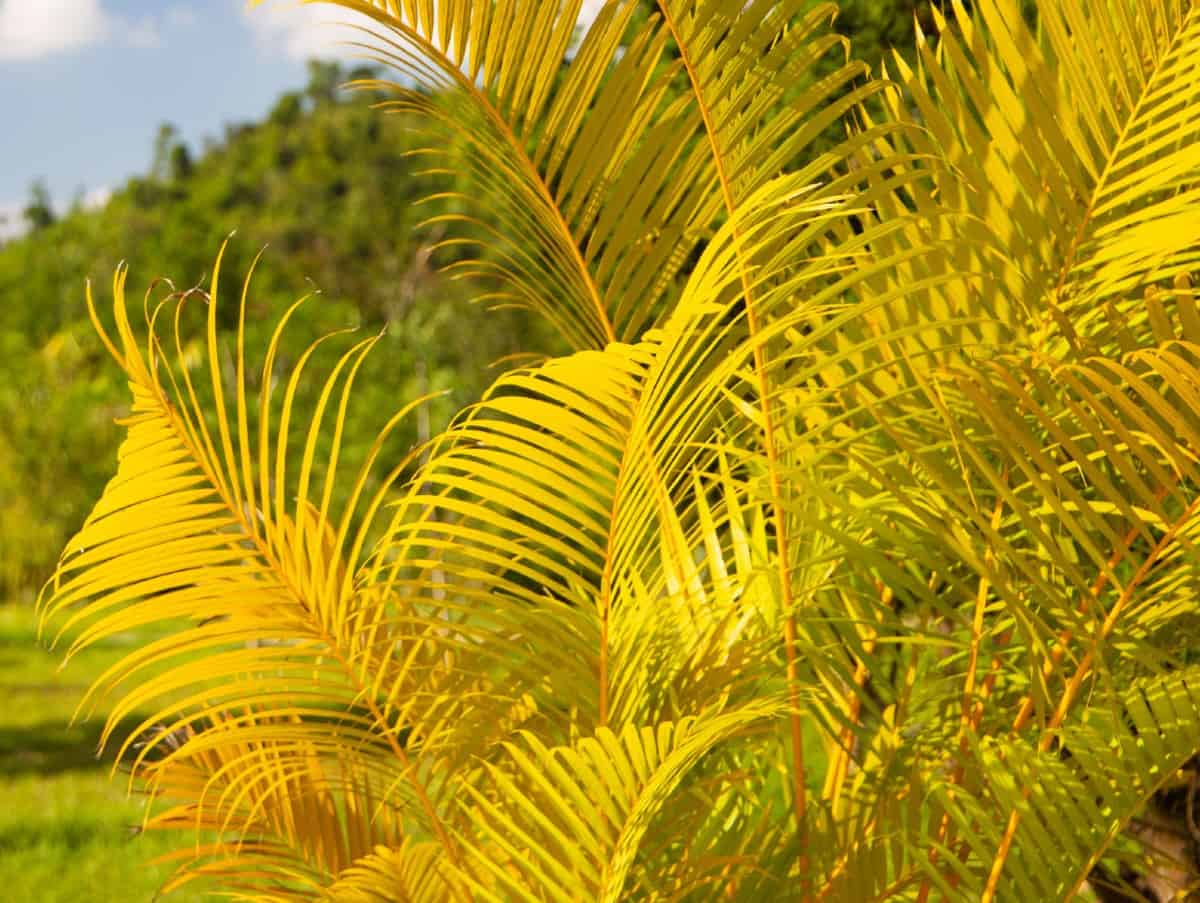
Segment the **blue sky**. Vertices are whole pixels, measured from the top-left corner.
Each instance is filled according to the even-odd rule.
[[[15,232],[32,183],[41,178],[48,186],[57,207],[63,208],[82,192],[88,203],[101,203],[108,191],[149,166],[154,136],[161,122],[171,122],[195,149],[204,136],[219,137],[224,123],[261,117],[282,91],[305,84],[305,60],[315,57],[350,56],[337,42],[361,36],[329,25],[347,21],[347,12],[322,5],[301,6],[297,0],[271,0],[252,10],[246,0],[0,0],[0,239]],[[584,0],[581,22],[589,21],[604,0]]]
[[[149,164],[154,136],[160,123],[171,121],[194,147],[204,135],[218,136],[225,122],[256,118],[265,113],[282,90],[304,85],[306,58],[336,55],[339,31],[320,24],[345,19],[345,14],[331,8],[301,7],[287,0],[249,10],[245,0],[0,0],[0,218],[21,208],[35,179],[45,179],[58,206],[65,206],[82,190],[94,200]],[[0,238],[7,228],[0,222]]]

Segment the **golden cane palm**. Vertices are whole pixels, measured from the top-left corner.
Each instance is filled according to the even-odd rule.
[[[116,331],[107,341],[135,394],[117,475],[65,555],[43,605],[81,645],[153,620],[185,625],[126,658],[94,690],[114,697],[110,726],[134,710],[154,713],[124,742],[136,775],[163,802],[148,824],[199,832],[181,847],[181,880],[207,874],[240,898],[262,900],[1053,900],[1138,893],[1133,875],[1158,868],[1129,826],[1200,751],[1200,667],[1194,655],[1200,503],[1200,309],[1188,282],[1200,243],[1200,10],[1185,0],[1043,0],[1032,29],[1013,0],[952,3],[921,42],[915,69],[896,56],[890,80],[827,58],[846,52],[829,7],[795,0],[609,0],[573,47],[580,3],[557,0],[330,2],[368,18],[364,51],[398,71],[387,103],[425,116],[432,165],[461,171],[464,218],[490,239],[464,264],[499,286],[487,299],[539,311],[574,352],[503,376],[439,438],[396,461],[385,436],[420,398],[392,417],[365,461],[341,461],[340,439],[368,338],[335,357],[312,412],[292,404],[324,346],[303,350],[285,375],[286,315],[265,351],[216,329],[229,286],[149,298],[142,338],[126,316],[124,271],[114,281]],[[832,151],[813,150],[832,123],[846,135]]]

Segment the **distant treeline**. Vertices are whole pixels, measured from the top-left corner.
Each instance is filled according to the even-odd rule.
[[[369,93],[341,90],[344,81],[373,75],[371,70],[345,71],[335,64],[312,63],[307,88],[283,95],[263,122],[226,126],[224,137],[195,154],[166,125],[159,130],[150,171],[117,190],[101,210],[77,207],[58,219],[35,191],[27,236],[0,247],[0,599],[35,588],[49,573],[55,554],[97,497],[114,459],[118,432],[111,421],[127,409],[127,392],[88,320],[84,291],[89,278],[102,308],[107,302],[114,269],[123,260],[130,264],[130,305],[140,310],[140,296],[161,276],[179,288],[210,287],[209,274],[221,243],[236,229],[225,259],[221,287],[235,292],[256,253],[266,247],[250,293],[249,346],[262,349],[269,339],[258,327],[297,297],[320,290],[291,320],[291,335],[314,338],[333,329],[358,327],[349,341],[383,331],[383,337],[359,374],[356,398],[360,406],[391,412],[399,400],[444,391],[399,432],[397,445],[411,445],[425,429],[436,430],[495,377],[487,365],[526,346],[527,319],[512,311],[487,313],[468,303],[482,288],[437,272],[453,258],[432,248],[441,230],[417,228],[422,220],[446,212],[450,201],[417,205],[417,199],[453,188],[443,177],[422,174],[423,160],[408,155],[416,143],[408,117],[372,111]],[[350,423],[369,442],[379,424],[361,415]],[[160,282],[153,297],[169,295],[170,287]],[[319,381],[307,389],[315,399]]]

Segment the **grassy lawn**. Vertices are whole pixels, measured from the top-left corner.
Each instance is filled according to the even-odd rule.
[[[61,653],[48,651],[36,643],[34,615],[28,606],[0,605],[0,899],[9,903],[140,903],[152,900],[172,866],[150,866],[149,860],[191,839],[159,835],[136,836],[130,828],[141,820],[142,799],[128,796],[123,773],[110,780],[111,751],[98,761],[95,753],[102,722],[100,715],[69,728],[70,718],[88,683],[130,648],[135,637],[117,637],[81,655],[60,672]],[[188,886],[165,898],[163,903],[191,903],[218,898]]]

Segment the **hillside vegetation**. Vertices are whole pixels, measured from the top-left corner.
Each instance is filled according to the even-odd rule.
[[[517,349],[515,336],[532,328],[517,312],[483,314],[466,300],[480,292],[437,270],[455,260],[448,251],[431,253],[439,228],[418,229],[422,219],[454,211],[449,200],[418,206],[415,199],[453,187],[448,178],[422,174],[422,160],[407,155],[414,146],[410,118],[371,111],[372,94],[338,89],[349,78],[368,76],[369,70],[346,72],[331,64],[312,64],[307,89],[283,95],[264,122],[230,125],[196,157],[165,127],[161,130],[150,172],[125,184],[101,210],[76,209],[0,249],[0,600],[46,578],[61,546],[103,486],[115,458],[118,430],[112,421],[126,408],[126,391],[89,324],[83,291],[88,278],[106,295],[114,267],[124,259],[132,269],[130,292],[138,296],[159,277],[172,277],[181,290],[206,283],[215,250],[235,227],[225,264],[240,273],[264,246],[247,330],[253,338],[259,322],[305,291],[319,288],[322,295],[296,312],[292,329],[311,338],[335,328],[358,327],[364,335],[385,329],[383,342],[365,365],[357,403],[387,408],[397,399],[446,392],[428,404],[427,430],[435,431],[495,376],[488,366]],[[418,437],[412,424],[395,441],[405,447]],[[364,428],[361,442],[375,434]]]

